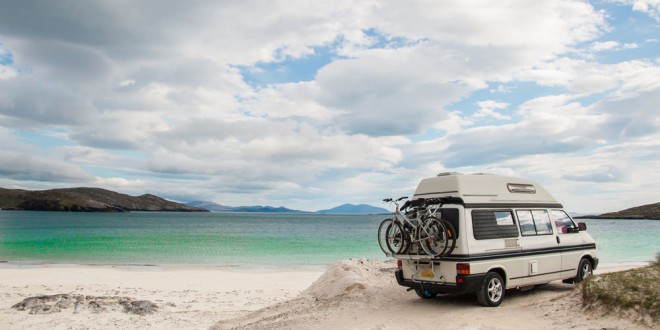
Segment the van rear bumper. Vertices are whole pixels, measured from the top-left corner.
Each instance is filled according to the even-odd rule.
[[[447,283],[441,284],[432,282],[415,281],[403,278],[403,270],[397,270],[395,273],[396,280],[399,285],[414,289],[418,289],[422,288],[433,293],[466,293],[475,292],[480,289],[486,274],[462,275],[458,275],[456,278],[456,283]]]

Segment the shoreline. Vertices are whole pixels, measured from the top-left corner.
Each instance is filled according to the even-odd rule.
[[[0,260],[0,270],[5,269],[23,269],[46,268],[55,268],[59,267],[66,268],[86,267],[95,268],[107,268],[131,270],[148,270],[157,271],[180,270],[198,270],[202,271],[209,270],[242,271],[240,270],[262,271],[266,272],[271,271],[324,271],[329,265],[309,265],[299,264],[295,265],[279,264],[231,264],[227,265],[211,264],[186,264],[174,263],[170,264],[164,263],[88,263],[63,262],[43,261],[18,261]]]
[[[17,260],[13,261],[9,260],[0,260],[0,270],[6,268],[16,269],[25,268],[54,267],[92,267],[94,268],[103,267],[132,270],[152,270],[156,271],[163,270],[221,270],[234,271],[247,270],[280,271],[297,270],[322,271],[326,270],[331,264],[230,264],[226,265],[214,264],[193,264],[171,263],[106,263],[94,262],[86,263],[47,261]],[[635,268],[649,265],[652,261],[647,261],[601,262],[595,272],[598,274],[601,269],[609,271]],[[369,259],[395,264],[395,259]]]

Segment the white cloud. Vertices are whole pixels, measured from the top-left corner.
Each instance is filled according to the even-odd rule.
[[[145,181],[140,179],[136,180],[132,180],[120,177],[100,178],[97,177],[95,183],[96,185],[108,188],[124,190],[128,187],[144,189]]]
[[[0,151],[0,176],[7,179],[31,181],[50,181],[76,183],[87,182],[92,178],[90,174],[74,165],[68,164],[63,162],[36,156],[32,156],[16,153]]]
[[[631,59],[598,63],[599,54],[626,49],[644,51],[642,40],[619,40],[606,23],[608,13],[596,10],[586,1],[503,1],[489,4],[460,1],[443,2],[353,1],[312,2],[307,1],[175,2],[85,2],[69,8],[65,3],[26,1],[6,5],[0,13],[1,54],[12,54],[12,65],[0,65],[0,126],[5,178],[30,185],[33,180],[84,182],[139,194],[146,192],[210,199],[241,205],[251,201],[311,209],[349,200],[366,202],[413,189],[418,179],[444,170],[492,171],[558,181],[554,187],[567,197],[576,196],[562,186],[575,183],[586,190],[596,180],[618,190],[626,184],[643,188],[638,178],[626,174],[629,164],[623,159],[608,163],[620,145],[635,145],[634,159],[643,163],[642,154],[658,146],[645,144],[660,128],[656,114],[660,87],[658,62]],[[36,130],[54,127],[69,145],[54,148],[34,142],[19,142],[11,130]],[[246,81],[241,72],[290,75],[301,67],[311,66],[303,81],[256,84]],[[655,15],[657,3],[637,1],[633,9]],[[575,163],[571,173],[561,173],[562,161]],[[462,103],[479,106],[476,112],[460,108]],[[319,51],[326,62],[313,63]],[[268,71],[280,64],[287,72]],[[23,170],[7,170],[24,163]]]
[[[500,120],[510,120],[511,118],[510,116],[506,116],[498,112],[497,110],[501,110],[505,109],[510,105],[507,103],[494,101],[492,100],[488,100],[486,101],[481,101],[477,103],[480,109],[472,116],[475,118],[487,118],[489,117]]]
[[[660,1],[656,0],[636,0],[632,2],[634,11],[638,11],[643,12],[647,14],[656,20],[660,22]]]
[[[17,75],[15,68],[9,66],[1,65],[0,63],[0,80],[7,79],[14,77]]]
[[[620,44],[618,42],[614,41],[608,41],[606,42],[596,42],[592,44],[591,49],[592,51],[597,52],[603,51],[606,50],[610,50],[618,48]]]

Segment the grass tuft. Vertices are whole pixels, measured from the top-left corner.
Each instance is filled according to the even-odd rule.
[[[583,304],[587,306],[601,306],[608,310],[632,311],[650,317],[653,322],[657,322],[660,317],[660,273],[660,252],[649,266],[620,272],[611,273],[589,277],[583,282],[582,289]]]
[[[660,266],[660,253],[657,253],[656,256],[655,260],[651,262],[651,266]]]

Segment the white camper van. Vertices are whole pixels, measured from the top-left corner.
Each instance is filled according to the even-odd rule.
[[[485,306],[497,306],[502,302],[506,289],[524,289],[558,280],[566,282],[579,282],[598,266],[596,243],[587,232],[585,223],[576,224],[559,203],[539,184],[525,179],[485,174],[442,173],[435,177],[425,178],[419,184],[411,200],[433,200],[440,205],[434,216],[445,220],[451,224],[452,248],[448,253],[432,255],[414,247],[389,255],[397,259],[396,279],[399,284],[414,290],[421,298],[433,298],[439,293],[476,293],[479,303]]]

